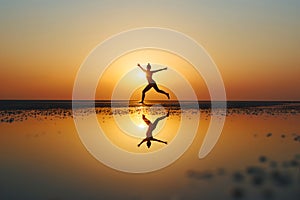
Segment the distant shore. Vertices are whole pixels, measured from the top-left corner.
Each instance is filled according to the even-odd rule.
[[[48,109],[72,109],[72,100],[0,100],[0,110],[18,110],[41,109],[39,110]],[[274,106],[283,106],[287,105],[290,109],[292,105],[294,109],[300,109],[300,101],[226,101],[227,108],[242,108]],[[73,102],[76,107],[81,108],[91,107],[95,106],[96,108],[107,107],[112,107],[112,103],[114,107],[143,106],[143,104],[139,104],[137,100],[130,100],[129,102],[126,100],[117,100],[112,101],[108,100],[77,100]],[[146,105],[154,105],[159,104],[165,107],[176,107],[194,105],[198,104],[200,109],[206,109],[211,107],[212,101],[179,101],[170,100],[164,101],[156,100],[146,101]],[[215,105],[219,103],[223,105],[224,102],[218,101],[214,101]]]

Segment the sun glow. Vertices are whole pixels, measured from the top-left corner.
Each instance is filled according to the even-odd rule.
[[[174,54],[162,50],[152,49],[147,49],[143,50],[137,50],[124,55],[114,61],[106,70],[102,75],[99,81],[96,94],[96,99],[111,99],[112,93],[115,87],[121,79],[127,76],[128,81],[123,83],[123,87],[134,85],[143,85],[138,95],[133,98],[140,101],[142,89],[147,85],[147,80],[144,72],[138,68],[137,63],[140,63],[143,68],[145,69],[147,63],[152,63],[152,70],[156,70],[163,67],[168,67],[168,70],[153,74],[153,79],[157,82],[158,86],[164,90],[169,90],[163,87],[162,82],[168,82],[168,87],[180,88],[185,92],[185,88],[177,81],[174,81],[174,78],[171,74],[172,70],[177,72],[186,80],[190,83],[196,93],[198,99],[210,99],[206,85],[200,74],[195,70],[193,66],[182,58]],[[159,95],[151,89],[147,94],[146,99],[165,100],[165,95]],[[119,94],[122,98],[123,92],[126,97],[128,90],[123,90]],[[171,95],[171,100],[176,100],[174,94]],[[186,101],[191,98],[187,95],[186,95]],[[165,91],[169,93],[173,91]]]
[[[145,78],[145,73],[141,71],[140,71],[138,72],[137,73],[137,77],[141,78]]]
[[[146,127],[146,125],[144,124],[138,124],[140,125],[136,125],[141,129],[145,129]]]

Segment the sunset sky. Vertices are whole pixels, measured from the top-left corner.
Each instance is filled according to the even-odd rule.
[[[204,1],[198,0],[176,1],[167,0],[159,1],[117,1],[101,0],[97,1],[37,0],[0,0],[0,70],[0,99],[71,99],[73,84],[79,67],[94,47],[109,37],[120,32],[139,27],[159,27],[177,30],[191,37],[204,47],[217,65],[223,78],[228,99],[233,100],[300,100],[299,86],[300,82],[300,0],[256,0],[248,1],[232,0]],[[160,57],[165,53],[159,52],[149,52],[143,56],[143,52],[137,52],[126,55],[115,62],[111,69],[111,73],[100,81],[108,85],[101,85],[112,89],[120,74],[120,68],[127,63],[126,69],[135,67],[136,63],[144,64],[151,62],[169,65],[176,68],[175,57],[166,56],[165,60]],[[209,99],[205,84],[201,78],[195,76],[192,71],[184,72],[195,90],[199,99]],[[96,97],[100,99],[107,99],[111,91],[107,90],[101,94],[98,90]],[[178,62],[185,62],[179,58]],[[159,84],[159,76],[156,79]]]

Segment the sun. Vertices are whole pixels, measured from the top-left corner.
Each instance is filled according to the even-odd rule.
[[[137,126],[141,129],[145,129],[146,127],[146,125],[144,124],[138,124]]]

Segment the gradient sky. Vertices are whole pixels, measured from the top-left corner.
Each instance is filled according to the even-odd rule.
[[[300,1],[294,0],[259,0],[245,1],[235,0],[201,1],[197,0],[177,1],[166,0],[158,1],[104,1],[30,0],[0,0],[0,70],[0,99],[71,99],[73,84],[78,69],[85,58],[95,46],[110,36],[129,29],[148,26],[170,28],[184,33],[192,37],[206,49],[219,68],[225,84],[228,100],[300,100],[300,95],[298,87],[300,83]]]

